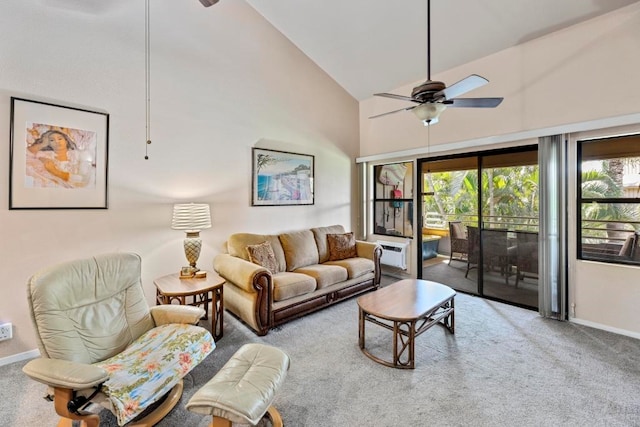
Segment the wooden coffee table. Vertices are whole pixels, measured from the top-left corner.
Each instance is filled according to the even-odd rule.
[[[359,307],[359,345],[362,352],[373,360],[386,366],[407,369],[415,369],[415,338],[436,324],[444,325],[453,335],[454,331],[454,299],[456,292],[448,286],[436,282],[414,279],[405,279],[362,296],[356,300]],[[365,347],[365,327],[367,321],[393,331],[393,362],[384,360],[370,353]]]
[[[176,301],[180,304],[185,305],[204,306],[205,314],[204,319],[208,319],[208,306],[210,302],[212,307],[211,313],[212,327],[211,332],[216,342],[223,337],[223,312],[224,308],[223,287],[225,280],[213,271],[207,271],[207,276],[204,278],[198,278],[180,279],[178,273],[166,275],[153,280],[156,287],[156,300],[157,304],[170,304]],[[188,302],[186,298],[192,296],[192,301]]]

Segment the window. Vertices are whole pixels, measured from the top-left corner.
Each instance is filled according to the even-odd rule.
[[[511,231],[525,231],[538,232],[538,219],[539,215],[537,150],[527,147],[505,153],[486,154],[437,160],[429,160],[422,163],[423,181],[422,207],[425,229],[438,228],[431,225],[436,222],[431,218],[438,216],[443,219],[444,224],[449,221],[460,221],[468,225],[476,225],[482,213],[482,229],[507,229]],[[480,175],[477,173],[481,161]],[[481,197],[479,206],[478,192]]]
[[[578,210],[580,226],[578,230],[578,258],[608,262],[640,265],[640,202],[640,135],[626,136],[592,140],[578,141]]]
[[[477,156],[470,156],[448,159],[428,160],[422,163],[422,194],[423,234],[433,234],[438,229],[447,229],[449,221],[460,221],[467,225],[477,224],[478,219],[477,212],[477,203],[478,163]],[[436,219],[440,219],[439,225]]]
[[[414,225],[413,216],[413,164],[408,162],[374,166],[374,217],[375,225],[374,230],[375,234],[412,238]]]

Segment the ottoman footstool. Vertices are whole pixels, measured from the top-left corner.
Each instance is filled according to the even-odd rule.
[[[277,391],[284,381],[290,362],[288,355],[281,350],[267,345],[253,343],[242,346],[220,370],[215,374],[213,378],[197,391],[187,403],[186,408],[191,411],[200,414],[213,416],[211,427],[230,427],[233,423],[250,424],[255,426],[262,418],[268,412],[274,427],[283,425],[279,412],[271,404]]]

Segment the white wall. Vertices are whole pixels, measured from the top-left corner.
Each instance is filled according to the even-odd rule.
[[[640,112],[640,86],[637,79],[637,71],[640,67],[640,2],[608,14],[480,59],[431,77],[450,85],[473,73],[486,77],[490,83],[462,97],[504,96],[504,102],[495,109],[449,109],[443,112],[437,125],[426,129],[411,112],[402,112],[374,119],[367,119],[372,115],[408,106],[405,102],[375,96],[360,103],[361,156],[425,147],[429,137],[431,146],[441,144],[519,132]],[[393,90],[379,89],[408,96],[415,83]]]
[[[612,124],[616,118],[640,113],[640,85],[637,78],[640,65],[640,2],[625,8],[442,73],[434,78],[451,84],[474,72],[490,79],[490,84],[463,96],[503,96],[505,101],[496,109],[450,109],[443,112],[437,125],[425,129],[412,113],[403,112],[371,120],[368,116],[403,107],[403,102],[381,98],[371,98],[360,103],[361,157],[405,150],[415,151],[429,144],[441,150],[449,144],[458,148],[466,141],[512,134],[516,137],[531,136],[536,130],[557,127],[553,133],[562,133],[562,129],[575,129],[574,124],[609,118]],[[575,321],[631,335],[640,337],[640,268],[576,261],[574,244],[571,263],[569,304],[575,304],[575,312],[570,315]],[[399,94],[409,94],[413,84],[390,91]],[[476,151],[484,147],[467,145],[469,151]],[[575,215],[569,223],[574,228]]]
[[[640,316],[637,306],[640,301],[640,267],[579,260],[572,256],[569,263],[568,277],[569,281],[569,316],[575,322],[608,330],[640,338]],[[568,139],[570,181],[568,191],[569,200],[576,200],[577,173],[573,165],[577,165],[577,141],[596,138],[601,138],[634,133],[640,133],[640,124],[627,126],[572,133]],[[568,206],[568,254],[576,255],[577,231],[573,225],[577,223],[577,205],[571,202]]]
[[[0,342],[0,359],[36,348],[26,301],[26,280],[37,270],[54,263],[111,251],[133,251],[142,255],[144,288],[151,304],[154,295],[153,278],[176,271],[185,263],[182,245],[183,233],[169,229],[173,202],[210,202],[214,227],[201,233],[204,245],[199,264],[210,269],[212,259],[230,233],[242,231],[267,233],[340,223],[350,228],[355,214],[351,201],[359,139],[357,102],[243,1],[233,0],[206,9],[196,0],[152,0],[151,5],[151,133],[150,160],[144,160],[145,148],[144,1],[116,0],[100,2],[81,2],[66,0],[12,0],[0,2],[0,26],[4,31],[0,41],[0,170],[0,234],[2,241],[0,279],[0,322],[14,322],[14,340]],[[97,110],[110,113],[109,170],[109,210],[8,211],[9,121],[11,95]],[[315,206],[250,207],[251,148],[255,146],[315,155]]]

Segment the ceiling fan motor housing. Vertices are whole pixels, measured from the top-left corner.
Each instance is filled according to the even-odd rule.
[[[422,84],[414,88],[411,93],[411,97],[415,99],[419,100],[423,102],[430,101],[434,100],[433,95],[438,92],[443,90],[447,87],[443,82],[427,80]]]

